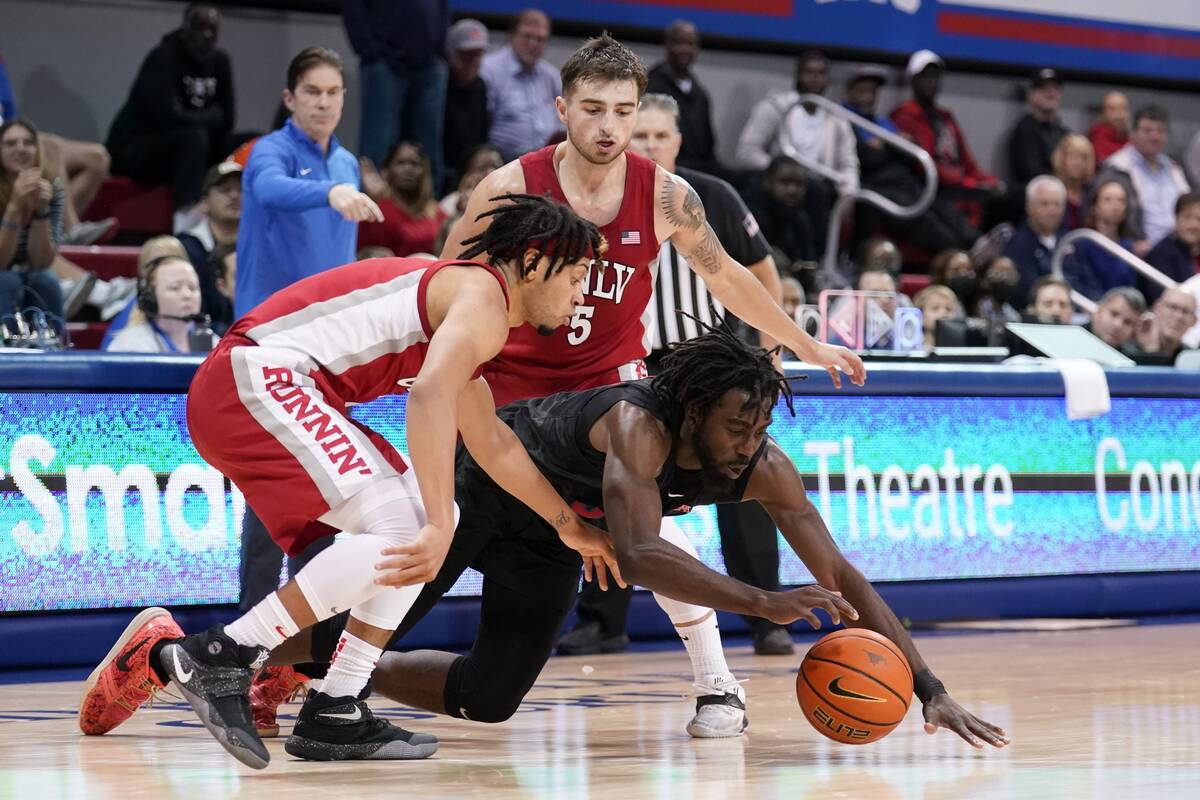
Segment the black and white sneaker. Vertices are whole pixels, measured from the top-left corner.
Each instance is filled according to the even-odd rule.
[[[364,701],[365,691],[358,699],[347,696],[334,697],[310,689],[292,733],[284,745],[285,752],[300,759],[320,761],[347,760],[391,760],[427,758],[437,752],[438,740],[433,735],[409,732],[375,716]]]
[[[738,736],[748,727],[745,702],[745,692],[742,686],[731,676],[724,679],[715,680],[712,685],[694,684],[695,690],[700,693],[696,700],[696,714],[686,727],[687,732],[694,738],[722,738]]]
[[[188,701],[206,728],[231,755],[251,768],[262,769],[269,763],[270,755],[256,731],[248,696],[253,676],[265,663],[268,653],[266,648],[240,645],[224,634],[223,626],[216,626],[204,633],[193,635],[166,645],[160,651],[159,659],[162,669]]]

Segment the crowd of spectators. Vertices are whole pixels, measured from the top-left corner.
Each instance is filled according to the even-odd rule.
[[[102,145],[39,132],[33,122],[19,117],[0,61],[0,267],[0,310],[35,308],[64,319],[89,306],[116,331],[139,302],[133,281],[101,281],[58,254],[58,246],[111,235],[115,219],[81,224],[79,217],[109,173],[169,187],[174,202],[175,230],[198,285],[199,309],[218,333],[274,289],[359,255],[436,254],[476,183],[503,162],[563,138],[563,125],[555,101],[562,88],[558,68],[544,57],[553,24],[544,12],[530,8],[515,16],[503,43],[477,19],[450,20],[446,3],[427,0],[393,4],[346,0],[343,17],[362,92],[360,138],[356,155],[336,138],[346,86],[341,57],[322,47],[308,48],[291,64],[275,129],[265,135],[236,128],[232,59],[218,44],[223,19],[213,5],[189,4],[179,27],[163,36],[144,59]],[[754,104],[737,139],[731,164],[719,159],[712,96],[694,69],[701,55],[701,35],[692,22],[675,21],[663,32],[664,56],[649,69],[649,93],[672,98],[678,109],[679,166],[729,180],[753,213],[790,299],[861,283],[898,286],[900,273],[927,273],[933,286],[921,295],[930,347],[937,317],[975,318],[990,326],[1027,318],[1085,323],[1109,339],[1130,328],[1118,350],[1162,353],[1176,345],[1174,318],[1187,321],[1191,286],[1178,293],[1131,266],[1121,252],[1142,258],[1170,280],[1183,285],[1200,270],[1200,195],[1192,192],[1187,173],[1200,171],[1200,134],[1182,150],[1171,150],[1169,113],[1153,103],[1133,110],[1124,94],[1112,90],[1099,98],[1098,114],[1086,132],[1073,132],[1062,117],[1063,78],[1052,68],[1037,69],[1023,86],[1025,109],[1004,137],[1002,178],[981,166],[953,109],[942,100],[947,64],[930,49],[912,53],[902,73],[910,95],[889,111],[878,106],[894,72],[881,65],[857,65],[831,90],[831,61],[820,51],[805,51],[796,58],[793,89],[769,94]],[[831,231],[831,215],[839,199],[870,189],[902,207],[916,202],[924,187],[920,172],[889,136],[851,125],[830,101],[925,150],[937,170],[933,202],[913,219],[898,219],[863,201]],[[1055,258],[1064,236],[1085,227],[1103,240],[1075,239]],[[827,249],[845,253],[832,271],[822,266]]]

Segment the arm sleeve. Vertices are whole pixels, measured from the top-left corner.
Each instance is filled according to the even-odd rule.
[[[769,97],[758,103],[752,111],[750,117],[740,135],[736,150],[736,159],[740,167],[758,170],[766,169],[771,160],[769,149],[770,140],[777,134],[782,121],[782,112]]]
[[[260,140],[252,152],[243,182],[252,186],[254,194],[265,208],[281,211],[300,211],[328,206],[328,193],[337,182],[331,181],[313,181],[290,177],[289,160],[278,146],[269,141]]]

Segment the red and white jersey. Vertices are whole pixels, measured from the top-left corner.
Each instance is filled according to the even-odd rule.
[[[655,231],[655,162],[626,151],[627,165],[624,192],[619,211],[612,221],[599,229],[608,243],[603,270],[591,269],[584,288],[584,304],[577,309],[570,326],[559,329],[547,338],[527,324],[513,330],[500,354],[483,368],[499,406],[517,399],[576,389],[593,381],[614,382],[601,377],[624,365],[640,360],[650,352],[651,307],[659,247]],[[548,195],[560,203],[568,204],[554,168],[554,145],[520,157],[527,194]]]
[[[236,322],[217,349],[253,344],[287,352],[297,372],[307,375],[325,394],[346,402],[359,403],[404,391],[421,369],[432,333],[426,310],[426,289],[431,278],[445,266],[468,264],[486,270],[496,278],[507,298],[507,288],[501,273],[486,265],[461,261],[434,261],[412,258],[381,258],[356,262],[315,275],[279,291]]]

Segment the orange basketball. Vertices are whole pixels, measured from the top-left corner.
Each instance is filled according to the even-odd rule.
[[[806,718],[820,733],[836,741],[849,744],[865,744],[884,737],[899,725],[908,709],[913,690],[912,670],[899,647],[880,634],[870,630],[855,628],[837,631],[822,638],[806,654],[797,676],[797,697]]]

